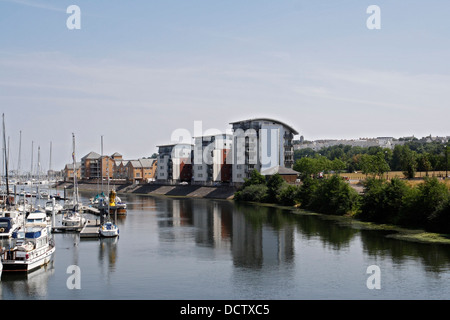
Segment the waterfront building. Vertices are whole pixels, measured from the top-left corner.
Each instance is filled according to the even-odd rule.
[[[156,180],[160,182],[168,183],[187,182],[191,182],[192,176],[193,150],[194,145],[185,143],[180,143],[178,144],[158,145],[157,173]]]
[[[74,175],[74,168],[73,163],[69,163],[71,164],[66,164],[65,167],[63,171],[64,181],[73,181]],[[75,166],[76,167],[76,171],[77,179],[81,179],[81,162],[77,162]]]
[[[81,158],[81,178],[84,179],[98,179],[100,176],[100,161],[101,155],[95,152],[91,152]]]
[[[136,184],[143,183],[147,183],[155,180],[157,168],[157,159],[149,158],[143,158],[135,160],[131,160],[127,162],[127,175],[128,173],[127,179],[128,181]]]
[[[91,152],[81,158],[81,179],[112,179],[114,176],[114,172],[116,161],[122,160],[122,155],[116,152],[111,156],[106,155],[102,156],[95,152]]]
[[[292,168],[294,161],[293,138],[299,133],[290,126],[280,121],[267,118],[257,118],[233,122],[231,123],[233,132],[232,151],[232,181],[236,183],[243,183],[245,178],[248,178],[252,170],[256,170],[260,172],[279,166],[281,167]]]
[[[129,160],[124,160],[120,159],[122,160],[114,160],[113,179],[118,180],[127,180],[128,178],[128,164]]]
[[[229,182],[231,181],[231,173],[232,167],[231,154],[232,134],[217,134],[206,136],[196,137],[194,140],[194,153],[193,176],[193,181],[205,184],[206,183]]]

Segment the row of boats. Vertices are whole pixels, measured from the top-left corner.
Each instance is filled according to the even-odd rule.
[[[55,244],[52,231],[54,227],[59,230],[80,232],[87,222],[82,209],[87,207],[80,204],[67,201],[62,205],[53,200],[46,202],[45,208],[37,208],[33,210],[29,210],[33,206],[27,206],[22,203],[13,207],[3,207],[0,211],[0,237],[10,239],[8,247],[0,248],[1,263],[0,264],[0,276],[2,272],[29,272],[50,262],[55,251]],[[96,196],[96,200],[91,199],[91,206],[98,209],[103,216],[102,222],[98,229],[98,233],[100,237],[119,237],[119,229],[109,213],[114,212],[105,210],[105,206],[121,207],[120,215],[126,212],[126,203],[116,203],[110,200],[115,198],[115,191],[111,191],[110,197],[102,196]],[[55,214],[62,214],[61,226],[55,226]]]
[[[9,239],[9,245],[3,249],[0,245],[0,273],[5,272],[29,272],[47,264],[51,261],[56,248],[53,234],[54,230],[79,232],[86,226],[87,220],[84,215],[84,211],[88,208],[95,208],[101,215],[101,224],[98,229],[99,237],[119,237],[119,229],[112,218],[110,213],[119,214],[126,214],[126,205],[117,196],[115,191],[111,190],[108,197],[103,193],[92,198],[89,205],[83,205],[79,200],[77,182],[75,177],[74,182],[74,195],[71,201],[66,200],[64,205],[59,204],[54,198],[46,202],[44,207],[29,205],[24,196],[16,205],[13,199],[8,194],[0,211],[0,237]],[[61,226],[55,226],[55,218],[56,214],[62,214]],[[72,157],[75,163],[75,151]],[[73,142],[75,147],[75,136]]]

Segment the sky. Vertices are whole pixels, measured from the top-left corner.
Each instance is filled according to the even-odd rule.
[[[77,161],[92,150],[100,154],[103,136],[103,154],[121,153],[127,160],[151,156],[160,144],[170,144],[173,131],[184,129],[194,136],[194,123],[201,123],[201,133],[213,129],[224,132],[231,129],[230,122],[259,117],[273,118],[294,127],[306,140],[329,139],[354,139],[384,136],[398,137],[449,136],[450,66],[450,1],[325,0],[321,1],[281,0],[220,1],[216,0],[136,0],[132,1],[102,0],[0,0],[0,111],[5,117],[5,128],[9,149],[10,168],[29,172],[40,150],[41,167],[44,171],[50,167],[50,142],[52,146],[51,169],[59,170],[72,161],[72,133],[75,133]],[[79,19],[66,10],[71,4],[80,7]],[[367,10],[370,5],[379,6],[379,17]],[[68,29],[67,21],[79,23],[80,29]],[[368,28],[367,20],[379,23],[379,29]]]

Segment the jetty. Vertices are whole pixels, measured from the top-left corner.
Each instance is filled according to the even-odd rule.
[[[100,225],[96,218],[95,222],[94,220],[88,220],[80,232],[80,238],[98,238],[99,236],[99,229]]]

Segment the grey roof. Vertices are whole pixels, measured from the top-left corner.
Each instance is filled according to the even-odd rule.
[[[273,175],[277,173],[281,175],[297,175],[300,173],[292,169],[281,166],[276,166],[265,170],[260,173],[263,175]]]
[[[111,157],[123,156],[119,153],[117,152],[114,153],[114,155],[113,153]]]
[[[66,169],[70,169],[73,170],[73,163],[66,164]],[[76,169],[80,169],[81,167],[81,162],[76,162]]]
[[[129,163],[132,166],[136,168],[141,168],[152,167],[154,162],[158,160],[154,159],[151,159],[141,158],[143,159],[134,160],[130,160]]]
[[[267,118],[255,118],[253,119],[242,120],[240,121],[230,122],[230,124],[235,124],[244,122],[261,121],[267,121],[274,122],[280,124],[289,129],[292,133],[296,135],[299,134],[297,131],[287,124],[275,119]]]
[[[91,152],[89,153],[81,159],[98,159],[102,156],[101,155],[95,152]]]

